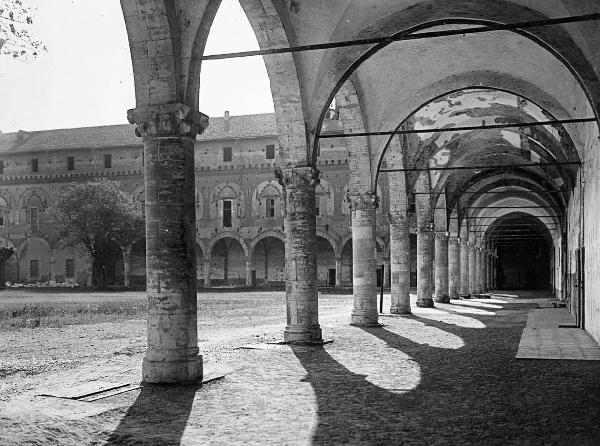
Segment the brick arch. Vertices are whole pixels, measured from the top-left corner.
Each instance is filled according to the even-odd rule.
[[[39,187],[32,187],[34,188],[29,188],[22,193],[19,200],[20,206],[21,208],[25,208],[29,202],[33,197],[37,197],[43,205],[43,208],[46,209],[51,206],[51,202],[49,193],[43,189]]]
[[[281,241],[285,245],[285,238],[284,234],[278,231],[270,230],[259,233],[261,234],[252,239],[249,243],[249,249],[253,256],[256,247],[259,242],[264,239],[270,237],[275,238]]]
[[[207,251],[204,252],[205,257],[212,256],[212,252],[215,246],[218,241],[225,238],[229,238],[237,240],[240,244],[247,258],[251,257],[251,253],[249,245],[245,239],[238,233],[234,231],[223,231],[218,234],[212,238],[207,247]]]
[[[470,24],[485,25],[499,23],[512,23],[516,15],[524,20],[545,19],[544,8],[534,10],[532,5],[522,6],[509,1],[497,0],[480,5],[466,0],[436,2],[436,6],[432,8],[430,3],[424,1],[407,9],[392,6],[382,7],[381,16],[362,14],[371,20],[366,20],[359,16],[354,17],[354,24],[339,23],[339,33],[334,33],[331,39],[344,40],[358,36],[393,35],[399,32],[409,34],[450,21],[460,24]],[[567,30],[548,27],[551,29],[519,30],[512,32],[529,40],[538,46],[540,50],[548,53],[570,69],[571,73],[586,92],[591,102],[599,103],[600,85],[591,65],[574,39],[583,44],[582,39],[577,33],[569,34]],[[357,72],[366,60],[387,46],[390,42],[384,42],[365,51],[365,47],[334,49],[326,52],[320,64],[317,85],[312,93],[314,97],[324,98],[321,106],[325,107],[348,77]],[[315,129],[315,134],[319,133],[326,110],[322,107],[318,118],[312,115],[318,111],[311,107],[311,119],[310,126]],[[353,8],[349,6],[346,13],[355,12],[359,7]],[[582,5],[581,11],[586,11],[586,6]],[[451,19],[459,14],[461,18]],[[343,21],[344,16],[338,18]],[[407,88],[412,91],[416,89]]]
[[[317,228],[316,235],[318,237],[320,237],[328,241],[333,251],[334,255],[337,255],[336,246],[337,248],[338,242],[331,234],[326,231],[322,229]]]

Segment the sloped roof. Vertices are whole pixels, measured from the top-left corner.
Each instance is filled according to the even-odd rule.
[[[116,125],[35,131],[22,131],[11,133],[0,133],[0,153],[20,153],[38,151],[46,151],[66,149],[97,148],[142,145],[141,139],[135,136],[135,125]],[[209,126],[204,133],[198,137],[199,141],[236,138],[248,138],[277,135],[277,128],[274,114],[255,114],[238,116],[211,118]],[[225,120],[229,121],[228,130]]]

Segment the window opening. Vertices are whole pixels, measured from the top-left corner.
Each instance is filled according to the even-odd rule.
[[[223,203],[223,227],[231,227],[232,225],[232,201],[230,200],[224,200]]]

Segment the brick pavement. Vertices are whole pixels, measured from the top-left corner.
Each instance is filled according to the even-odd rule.
[[[592,339],[588,333],[579,328],[558,327],[561,325],[572,326],[576,323],[566,308],[544,308],[531,311],[528,316],[527,323],[523,331],[516,357],[518,359],[551,359],[574,360],[600,360],[600,346]]]

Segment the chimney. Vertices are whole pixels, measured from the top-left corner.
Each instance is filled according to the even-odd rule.
[[[230,130],[230,124],[229,115],[229,111],[225,111],[224,114],[224,130],[225,132],[229,132]]]

